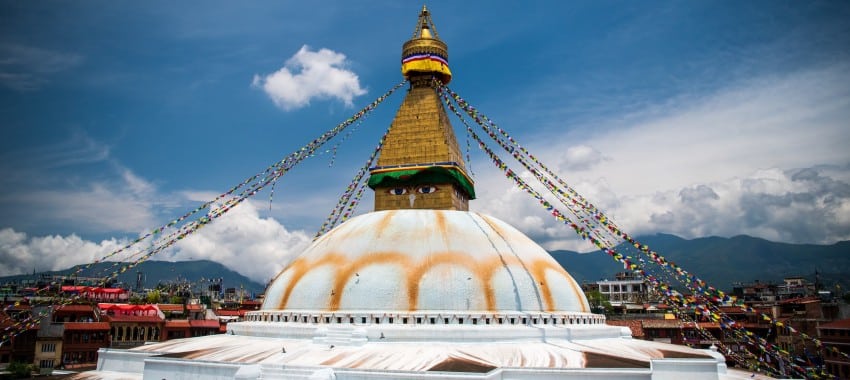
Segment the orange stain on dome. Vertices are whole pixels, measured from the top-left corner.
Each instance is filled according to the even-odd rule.
[[[296,259],[282,274],[293,272],[278,308],[284,309],[295,287],[308,272],[324,265],[335,265],[333,289],[328,309],[334,311],[339,309],[346,285],[354,274],[374,265],[394,264],[402,267],[401,271],[405,273],[409,311],[417,311],[421,280],[430,270],[442,265],[450,265],[462,267],[472,272],[481,285],[487,311],[496,311],[495,295],[491,282],[496,271],[506,265],[512,266],[521,265],[520,260],[510,256],[485,260],[477,260],[465,254],[450,252],[428,255],[426,259],[418,263],[411,262],[410,257],[397,252],[382,252],[367,254],[350,263],[343,255],[329,254],[311,263],[303,259]],[[574,283],[563,268],[546,260],[536,260],[530,264],[532,278],[541,293],[546,311],[554,311],[556,307],[551,290],[545,280],[546,270],[552,270]],[[574,295],[581,300],[581,295],[575,286],[571,286]],[[583,303],[581,311],[587,311]]]
[[[544,301],[546,306],[546,311],[554,311],[555,307],[553,297],[550,289],[546,280],[546,270],[553,270],[565,278],[572,284],[571,289],[578,300],[583,299],[583,293],[580,293],[574,281],[567,271],[562,267],[546,260],[537,260],[532,263],[531,268],[534,280],[536,281],[539,286]],[[583,302],[580,305],[582,312],[588,312]]]
[[[408,267],[411,259],[407,256],[396,252],[380,252],[378,253],[372,253],[359,257],[356,261],[352,262],[347,265],[340,265],[334,278],[333,291],[328,309],[332,311],[338,310],[346,283],[350,280],[351,276],[369,266],[379,264],[396,264],[402,266],[402,268]]]
[[[292,262],[287,269],[282,272],[281,276],[290,270],[294,272],[287,285],[286,289],[279,305],[279,309],[284,309],[295,286],[299,283],[303,276],[314,269],[323,265],[328,265],[335,264],[338,268],[345,260],[345,258],[337,254],[327,254],[317,261],[308,264],[305,259],[297,259]]]
[[[388,211],[377,223],[375,227],[375,236],[378,237],[388,228],[393,217],[397,213],[394,211]]]
[[[556,307],[552,292],[546,280],[546,271],[552,270],[572,283],[571,289],[577,299],[581,300],[582,296],[574,281],[566,271],[556,263],[545,259],[538,259],[527,263],[513,255],[508,255],[498,252],[496,256],[485,260],[477,259],[467,254],[455,252],[446,252],[426,255],[422,260],[414,262],[411,257],[399,252],[370,252],[353,260],[341,254],[326,254],[312,262],[304,258],[295,259],[278,277],[291,272],[283,297],[279,305],[280,310],[285,308],[294,289],[307,273],[321,266],[330,265],[334,271],[332,289],[328,309],[332,311],[339,310],[346,285],[355,273],[361,272],[370,266],[392,264],[397,265],[405,276],[404,284],[407,288],[407,309],[412,312],[418,309],[418,305],[421,281],[428,272],[439,266],[447,265],[463,268],[471,272],[481,285],[481,291],[487,311],[496,311],[496,299],[492,282],[494,274],[500,269],[519,266],[528,267],[534,286],[538,288],[546,311],[554,311]],[[445,220],[438,219],[437,224],[445,229]],[[391,215],[381,220],[385,228]],[[587,312],[585,305],[581,303],[581,310]]]
[[[490,281],[497,265],[492,260],[482,263],[467,255],[457,253],[445,252],[447,253],[434,254],[430,255],[417,266],[408,271],[408,311],[417,311],[420,287],[420,283],[425,274],[434,268],[441,265],[454,265],[463,267],[473,273],[482,284],[487,310],[494,310],[495,304],[495,296],[490,285]]]

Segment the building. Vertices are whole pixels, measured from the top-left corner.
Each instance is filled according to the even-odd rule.
[[[35,311],[37,315],[43,315],[38,330],[33,362],[41,372],[49,372],[55,368],[90,368],[96,366],[98,350],[109,346],[109,323],[102,320],[102,316],[97,308],[88,304],[51,305]]]
[[[649,287],[640,275],[630,272],[621,272],[617,273],[614,280],[601,280],[596,282],[596,288],[611,304],[615,308],[622,308],[628,304],[642,304],[649,301],[650,297]]]
[[[786,351],[797,354],[816,349],[814,343],[809,340],[803,338],[800,333],[801,332],[809,336],[818,336],[818,326],[828,321],[824,317],[821,299],[816,296],[807,297],[788,299],[777,302],[773,307],[773,317],[785,325],[794,328],[794,332],[788,329],[780,329],[777,331],[776,344]]]
[[[0,365],[7,364],[12,362],[31,363],[35,362],[34,355],[39,327],[40,326],[36,325],[25,328],[18,334],[11,337],[10,341],[0,345]],[[0,331],[10,331],[29,316],[31,311],[29,305],[23,304],[16,306],[9,305],[8,310],[0,310]]]
[[[67,285],[60,288],[62,296],[67,297],[75,297],[86,300],[97,302],[109,302],[114,303],[127,302],[130,296],[128,290],[120,288],[110,288],[86,286]]]
[[[108,323],[107,327],[110,333],[109,347],[118,348],[130,348],[139,346],[151,341],[160,341],[165,322],[164,316],[155,305],[146,305],[99,303],[98,307]]]
[[[321,236],[274,279],[266,290],[261,310],[246,313],[244,322],[228,323],[227,333],[151,344],[127,350],[102,349],[97,371],[80,374],[77,378],[220,379],[551,379],[555,378],[636,379],[745,379],[751,375],[729,370],[718,352],[632,338],[627,328],[606,325],[604,315],[593,314],[578,284],[544,249],[510,225],[491,216],[468,211],[469,201],[475,198],[475,190],[433,79],[449,83],[448,48],[435,31],[427,8],[422,8],[413,37],[402,45],[402,71],[410,86],[388,133],[376,165],[370,171],[369,185],[375,192],[374,212],[354,217]]]
[[[820,339],[823,342],[825,355],[822,359],[828,372],[833,375],[843,379],[850,378],[850,319],[844,319],[821,325],[818,327]],[[814,361],[819,360],[815,357]]]

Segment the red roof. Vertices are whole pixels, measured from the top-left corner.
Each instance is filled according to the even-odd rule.
[[[118,314],[106,316],[112,322],[161,322],[164,320],[156,315],[131,315]]]
[[[683,328],[683,322],[677,319],[676,320],[658,319],[648,319],[646,320],[642,320],[642,326],[644,329],[659,328]]]
[[[65,312],[94,312],[92,305],[83,305],[75,304],[73,305],[61,305],[55,306],[55,311],[58,312],[62,311]]]
[[[9,311],[25,311],[30,310],[33,308],[28,303],[24,303],[27,301],[21,301],[20,303],[16,303],[5,307],[4,310]]]
[[[784,300],[777,302],[780,304],[806,304],[811,303],[820,302],[820,299],[817,297],[802,297],[798,298],[793,298]]]
[[[628,327],[631,331],[632,336],[636,338],[644,337],[644,333],[640,320],[607,320],[606,323],[607,325],[616,326]]]
[[[183,305],[179,304],[158,304],[156,305],[161,311],[166,312],[183,312],[184,310]]]
[[[190,327],[189,321],[187,320],[169,320],[165,322],[165,327],[168,328],[186,328]]]
[[[220,328],[220,324],[218,320],[190,320],[189,323],[192,328],[211,328],[218,329]]]
[[[192,311],[199,311],[203,310],[203,305],[201,304],[188,304],[186,307],[187,310]]]
[[[242,317],[246,314],[247,310],[233,310],[217,309],[219,310],[215,310],[215,314],[219,316],[235,316]]]
[[[726,314],[739,314],[746,313],[746,311],[740,306],[720,306],[719,309],[722,312]]]
[[[107,322],[67,322],[63,324],[65,330],[89,330],[87,331],[95,330],[106,331],[110,330],[110,324]]]
[[[844,320],[839,320],[824,324],[819,326],[818,328],[821,329],[850,329],[850,319],[842,319]]]
[[[107,303],[99,303],[98,306],[101,310],[107,311],[110,310],[118,312],[124,312],[147,311],[158,311],[157,306],[148,304],[140,305],[129,304]]]
[[[99,287],[77,286],[62,286],[60,291],[67,292],[87,292],[94,293],[117,294],[128,293],[128,291],[120,288],[107,288]]]

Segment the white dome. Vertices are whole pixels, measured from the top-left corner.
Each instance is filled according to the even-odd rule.
[[[510,312],[589,312],[588,303],[578,284],[547,252],[522,233],[504,222],[493,217],[472,212],[441,210],[393,210],[368,213],[349,220],[318,239],[276,277],[266,291],[263,310],[360,311],[422,312],[426,311],[503,313]]]

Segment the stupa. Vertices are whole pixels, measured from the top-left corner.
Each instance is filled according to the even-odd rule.
[[[247,314],[247,321],[229,324],[226,334],[166,341],[126,350],[101,349],[97,370],[80,374],[76,378],[185,379],[563,379],[749,379],[751,374],[727,370],[723,356],[714,351],[633,339],[628,328],[605,325],[605,316],[592,313],[578,284],[546,251],[514,227],[491,216],[467,210],[476,193],[445,110],[434,86],[434,77],[444,83],[451,81],[447,46],[439,37],[426,8],[422,8],[413,37],[402,45],[402,73],[411,85],[394,119],[376,166],[371,169],[369,185],[375,192],[374,211],[350,219],[319,238],[275,277],[267,290],[261,310]]]

